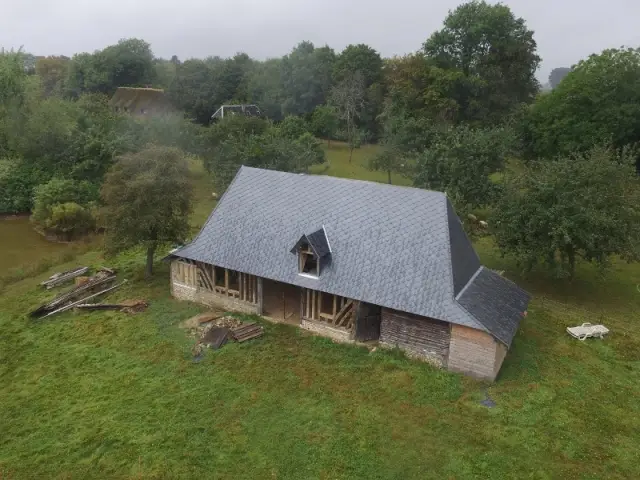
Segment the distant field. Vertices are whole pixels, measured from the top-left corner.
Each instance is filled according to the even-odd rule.
[[[49,296],[35,285],[54,270],[11,284],[0,295],[0,479],[68,478],[125,479],[203,478],[236,479],[622,479],[639,478],[640,402],[640,266],[616,262],[604,280],[592,267],[581,265],[574,283],[558,282],[539,272],[522,279],[511,262],[500,257],[489,238],[476,243],[483,262],[523,284],[535,297],[496,383],[491,386],[406,359],[403,354],[334,344],[291,327],[266,324],[266,336],[250,343],[228,345],[218,352],[208,352],[201,363],[191,362],[191,342],[177,326],[180,321],[201,311],[201,307],[170,298],[167,264],[160,264],[153,282],[143,280],[143,253],[134,251],[106,261],[94,250],[56,268],[61,269],[77,264],[98,265],[106,262],[118,268],[131,282],[109,299],[146,298],[152,304],[147,312],[133,316],[118,313],[64,314],[42,322],[29,321],[23,313]],[[331,147],[327,174],[385,182],[387,174],[370,172],[364,167],[375,146],[355,151],[352,165],[345,147]],[[613,331],[609,339],[580,342],[565,335],[565,327],[585,322],[604,323]],[[213,204],[210,182],[193,163],[199,200],[193,218],[194,227],[204,222]],[[487,394],[497,403],[493,409],[479,405]]]

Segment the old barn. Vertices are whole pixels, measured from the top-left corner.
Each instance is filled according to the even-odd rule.
[[[195,240],[171,254],[171,289],[176,298],[263,316],[271,320],[296,324],[305,329],[342,341],[378,342],[384,346],[397,346],[413,356],[448,369],[491,380],[495,379],[526,310],[530,296],[508,279],[482,266],[450,202],[444,194],[426,190],[324,176],[304,175],[242,167]]]

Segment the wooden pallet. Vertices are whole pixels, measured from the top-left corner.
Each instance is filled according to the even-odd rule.
[[[263,335],[264,331],[263,327],[259,325],[254,322],[254,323],[243,324],[243,325],[232,330],[232,334],[234,339],[240,343]]]

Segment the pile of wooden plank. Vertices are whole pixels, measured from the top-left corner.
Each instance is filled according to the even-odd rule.
[[[262,336],[264,332],[264,330],[262,326],[253,322],[251,323],[244,324],[232,330],[232,334],[234,339],[240,343],[248,340]]]
[[[65,311],[78,305],[87,303],[87,301],[112,291],[124,284],[126,280],[114,286],[116,279],[115,271],[108,269],[101,269],[93,276],[89,278],[86,282],[58,295],[50,301],[40,306],[29,314],[31,317],[42,318]]]
[[[63,284],[87,273],[89,269],[88,267],[77,267],[74,269],[63,272],[56,273],[46,280],[39,284],[47,289],[50,289]]]

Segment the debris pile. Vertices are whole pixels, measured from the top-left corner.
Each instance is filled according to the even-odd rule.
[[[245,323],[235,317],[217,312],[210,312],[201,314],[182,322],[181,327],[187,329],[189,335],[197,340],[192,350],[194,357],[198,357],[201,355],[203,348],[207,347],[216,350],[220,348],[229,341],[233,340],[240,343],[256,338],[264,334],[264,330],[262,326],[254,322],[250,323]]]
[[[110,292],[122,286],[127,281],[125,280],[118,284],[115,284],[117,278],[114,270],[107,268],[101,268],[96,274],[90,277],[84,282],[77,285],[66,291],[59,294],[52,300],[40,306],[28,314],[32,317],[43,318],[71,309],[80,305],[86,305],[87,301]],[[55,277],[54,282],[65,278],[65,281],[78,277],[87,271],[88,269],[76,275],[74,274],[87,267],[83,267],[79,269],[54,275],[47,282],[43,282],[43,285],[48,288],[45,284]],[[69,277],[70,274],[75,276]]]

